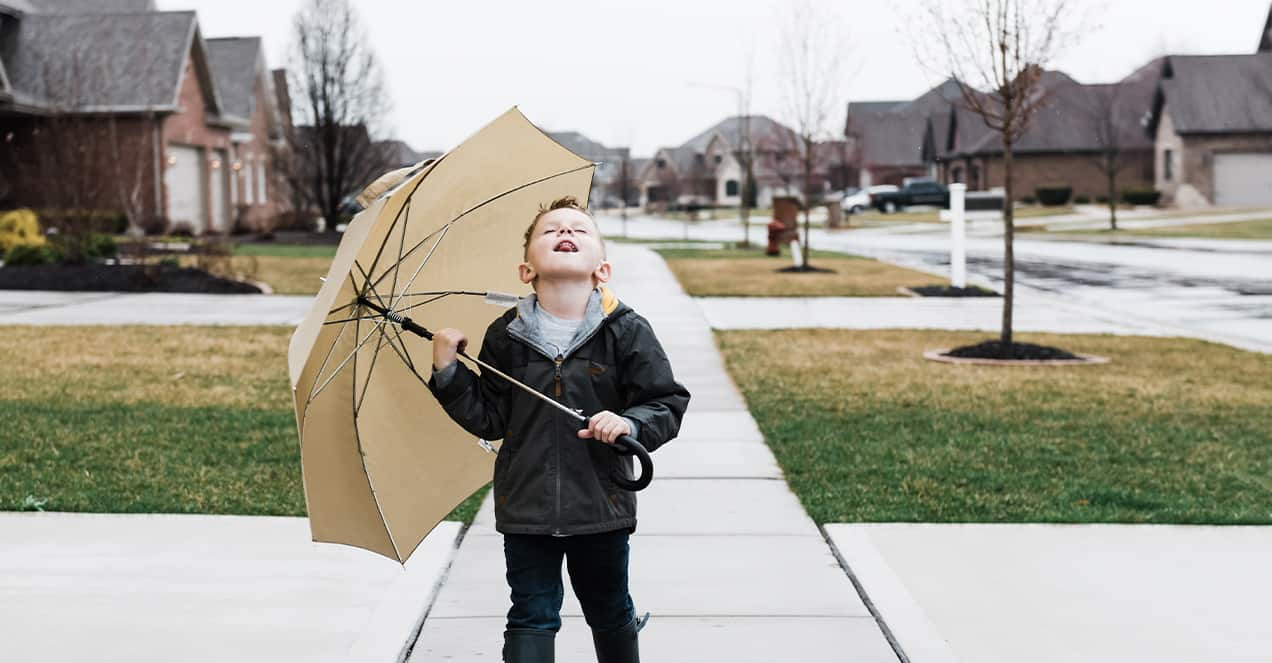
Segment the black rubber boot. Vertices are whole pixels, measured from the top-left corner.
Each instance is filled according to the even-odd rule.
[[[593,637],[598,663],[639,663],[638,632],[642,629],[649,616],[647,612],[643,619],[634,618],[632,622],[617,631],[602,632],[593,630]]]
[[[504,643],[502,658],[505,663],[554,663],[555,649],[555,632],[531,629],[507,629],[504,633]]]

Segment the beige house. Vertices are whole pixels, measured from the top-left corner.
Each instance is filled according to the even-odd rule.
[[[1272,206],[1272,51],[1248,55],[1174,56],[1166,58],[1148,126],[1154,139],[1155,185],[1167,203],[1182,207],[1227,206]]]

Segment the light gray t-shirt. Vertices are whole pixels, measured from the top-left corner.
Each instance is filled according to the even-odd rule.
[[[545,342],[555,348],[557,355],[562,355],[569,346],[583,320],[567,320],[559,318],[549,313],[536,303],[534,309],[540,331]]]

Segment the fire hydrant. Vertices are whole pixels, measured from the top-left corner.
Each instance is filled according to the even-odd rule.
[[[766,249],[766,255],[773,256],[780,255],[780,247],[782,242],[783,236],[786,232],[787,228],[779,219],[773,218],[767,226],[768,236],[768,243]]]

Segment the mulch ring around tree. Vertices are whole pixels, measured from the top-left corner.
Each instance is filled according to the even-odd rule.
[[[950,349],[942,349],[930,350],[924,353],[925,359],[944,363],[961,364],[1044,366],[1062,366],[1104,364],[1109,362],[1109,358],[1076,354],[1057,348],[1025,343],[1002,344],[1000,340],[990,340],[978,344]]]
[[[790,266],[778,269],[777,272],[784,273],[836,273],[835,270],[827,268],[821,268],[810,265],[806,266]]]
[[[900,287],[899,291],[910,296],[925,297],[953,297],[958,298],[981,297],[1000,297],[999,293],[989,289],[973,285],[960,288],[949,285],[928,285],[915,287]]]
[[[0,267],[0,289],[25,290],[196,293],[219,294],[261,294],[263,290],[256,285],[216,276],[198,269],[168,265],[157,265],[146,267],[135,265],[84,264],[80,265],[41,265]]]

